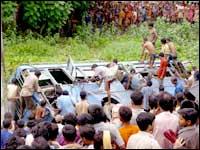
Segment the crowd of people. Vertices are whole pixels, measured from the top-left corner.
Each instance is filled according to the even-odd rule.
[[[194,149],[199,149],[199,107],[198,100],[191,96],[187,89],[182,84],[178,76],[171,77],[171,81],[175,87],[174,95],[165,91],[165,87],[161,84],[159,88],[159,92],[156,92],[152,86],[152,76],[150,75],[146,78],[142,78],[141,74],[132,69],[129,74],[124,76],[125,78],[118,79],[123,84],[126,89],[130,89],[134,90],[130,96],[132,102],[128,105],[118,104],[111,104],[110,111],[106,111],[105,107],[95,104],[89,104],[87,97],[87,91],[81,91],[80,96],[81,100],[77,103],[74,102],[72,97],[70,97],[68,91],[62,90],[57,90],[57,94],[56,103],[59,110],[53,117],[52,120],[46,120],[45,117],[47,113],[46,104],[45,100],[40,101],[34,108],[34,102],[26,102],[31,101],[30,97],[35,91],[39,91],[38,83],[38,79],[41,74],[40,71],[36,71],[35,74],[28,74],[26,78],[22,89],[20,93],[22,98],[25,102],[25,107],[32,110],[27,120],[14,118],[13,110],[4,114],[3,124],[1,130],[1,149],[126,149],[158,149],[162,148],[167,149],[177,149],[181,148]],[[105,66],[91,65],[95,76],[89,79],[94,82],[97,81],[106,82],[105,90],[110,91],[110,84],[115,81],[113,72],[118,73],[120,69],[118,67],[118,62],[115,58],[113,62]],[[199,72],[195,67],[188,81],[191,85],[191,80],[195,81],[199,81]],[[15,102],[17,95],[12,97],[10,94],[9,101]],[[16,81],[14,78],[12,91],[16,89]],[[158,56],[164,57],[163,52]],[[139,83],[143,79],[143,84]],[[16,95],[17,91],[12,92]]]
[[[156,55],[155,48],[158,35],[153,23],[148,23],[149,35],[145,37],[142,46],[141,64],[148,57],[148,63],[150,69],[154,68],[154,62],[156,58],[160,58],[160,65],[156,73],[157,78],[160,82],[158,92],[152,87],[154,75],[150,73],[147,77],[143,77],[139,72],[132,68],[130,71],[125,73],[119,65],[117,59],[105,66],[99,66],[96,64],[91,65],[91,71],[94,71],[94,76],[87,79],[87,82],[98,82],[98,85],[105,81],[105,90],[109,100],[101,106],[96,104],[90,104],[87,99],[88,91],[80,91],[80,100],[77,104],[75,99],[69,95],[69,91],[61,89],[56,89],[55,102],[56,108],[51,120],[47,119],[49,114],[46,100],[36,101],[35,97],[41,90],[39,84],[40,71],[36,70],[34,75],[24,71],[25,78],[21,90],[15,77],[8,86],[7,92],[8,106],[9,112],[4,113],[4,119],[1,128],[1,149],[126,149],[180,149],[184,148],[189,149],[199,149],[199,100],[188,91],[195,83],[199,81],[199,70],[194,66],[191,71],[187,71],[184,85],[183,86],[180,68],[177,62],[177,55],[176,48],[171,38],[167,37],[161,39],[161,51]],[[113,21],[122,29],[134,23],[138,24],[143,21],[156,19],[156,17],[161,16],[173,22],[180,22],[184,17],[192,23],[195,19],[196,11],[198,6],[194,3],[183,5],[182,19],[178,8],[181,4],[166,1],[153,3],[147,2],[111,2],[105,1],[103,2],[98,2],[97,10],[91,9],[89,14],[86,18],[87,23],[92,22],[100,27],[105,23],[109,23]],[[111,84],[117,80],[121,82],[126,90],[132,90],[130,97],[131,101],[129,105],[115,104],[111,104]],[[163,82],[168,68],[172,68],[173,75],[171,81],[175,88],[174,93],[168,93],[165,89]],[[21,112],[23,115],[26,109],[31,110],[27,120],[19,116],[15,117],[18,112],[16,108],[20,100]],[[187,7],[189,18],[186,14]]]
[[[85,18],[86,23],[92,23],[95,27],[102,28],[103,25],[113,23],[118,27],[123,30],[126,30],[129,26],[133,24],[140,25],[142,22],[147,21],[154,21],[159,17],[164,19],[169,22],[174,23],[179,23],[183,21],[184,20],[186,20],[191,23],[197,22],[199,19],[199,3],[197,2],[192,2],[188,3],[185,1],[177,2],[179,1],[98,1],[95,6],[91,7],[88,12],[87,16]]]

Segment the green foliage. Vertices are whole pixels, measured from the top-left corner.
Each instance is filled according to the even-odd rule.
[[[24,13],[23,20],[28,24],[31,29],[39,30],[41,35],[42,34],[45,33],[49,33],[57,31],[64,25],[69,17],[70,14],[73,9],[71,3],[62,1],[23,1],[22,4],[24,8]]]
[[[7,35],[11,35],[16,29],[15,26],[16,28],[16,22],[15,20],[17,7],[17,3],[13,1],[3,1],[2,4],[2,11],[1,9],[3,16],[2,14],[2,19],[3,31],[6,32]]]
[[[11,74],[17,67],[23,63],[39,63],[44,62],[53,63],[66,62],[67,55],[71,55],[73,59],[78,61],[89,60],[101,60],[110,61],[114,58],[116,58],[120,61],[131,61],[140,59],[142,38],[148,34],[148,28],[146,22],[139,27],[131,26],[126,33],[122,34],[112,26],[110,27],[104,26],[101,34],[97,28],[94,34],[91,26],[77,26],[77,33],[74,37],[66,38],[62,38],[57,34],[50,36],[42,37],[30,32],[25,36],[17,36],[9,37],[5,36],[4,39],[6,74],[7,80]],[[186,21],[181,24],[171,24],[165,23],[162,19],[158,19],[155,23],[155,27],[157,30],[159,35],[159,39],[156,43],[157,53],[160,51],[160,39],[164,37],[172,37],[173,41],[176,45],[179,58],[179,60],[188,60],[192,61],[194,65],[199,66],[198,58],[199,56],[199,35],[198,37],[199,30],[199,26],[198,22],[193,25],[188,24]]]

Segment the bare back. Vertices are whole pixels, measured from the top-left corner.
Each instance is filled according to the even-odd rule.
[[[149,54],[153,54],[155,52],[155,48],[153,44],[151,43],[153,42],[147,41],[146,41],[144,45],[144,47],[147,51],[148,49]]]
[[[168,44],[170,51],[173,55],[176,55],[176,48],[174,44],[172,43],[174,42],[169,42]]]

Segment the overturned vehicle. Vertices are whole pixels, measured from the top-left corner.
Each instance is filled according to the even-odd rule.
[[[56,113],[56,90],[61,89],[69,92],[69,94],[76,102],[80,101],[80,91],[87,91],[87,99],[90,104],[95,104],[104,105],[105,102],[108,101],[108,96],[105,90],[105,83],[103,82],[100,84],[96,82],[87,82],[84,80],[91,77],[95,74],[91,69],[92,64],[96,64],[100,66],[106,66],[109,62],[86,62],[74,63],[70,56],[66,64],[36,64],[32,65],[28,64],[28,65],[25,64],[18,67],[15,72],[11,77],[10,82],[14,78],[16,78],[21,89],[24,82],[25,76],[25,72],[32,74],[37,70],[41,70],[41,75],[39,78],[39,85],[42,92],[37,94],[33,96],[34,102],[38,105],[41,100],[46,100],[47,104],[46,108],[48,112],[44,120],[51,121]],[[131,101],[130,95],[133,91],[132,89],[126,90],[122,84],[119,80],[115,80],[115,81],[111,83],[110,91],[111,93],[111,103],[118,103],[126,105],[129,105]],[[133,68],[138,72],[144,77],[150,72],[154,74],[156,69],[152,70],[147,68],[147,63],[142,64],[137,61],[130,61],[126,62],[119,62],[118,64],[124,73],[128,73]],[[169,69],[167,72],[167,76],[164,81],[165,90],[173,94],[174,92],[174,86],[170,83],[170,78],[173,74]],[[27,120],[31,112],[28,110],[23,111],[23,115],[20,106],[20,101],[18,104],[16,111],[16,115],[20,118]],[[159,84],[156,78],[153,78],[152,80],[154,88],[158,91]],[[156,61],[154,65],[155,68],[159,67],[160,62]],[[183,62],[184,67],[189,64],[189,62]]]

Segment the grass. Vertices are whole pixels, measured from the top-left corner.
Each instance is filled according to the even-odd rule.
[[[7,37],[5,33],[4,35],[5,67],[6,72],[5,76],[7,81],[10,76],[15,70],[18,66],[24,63],[36,63],[48,62],[53,63],[66,62],[67,58],[67,55],[71,55],[73,59],[78,61],[95,60],[103,60],[110,61],[114,58],[117,58],[119,61],[140,60],[142,38],[148,34],[148,29],[146,23],[144,23],[138,28],[134,26],[130,27],[128,31],[122,35],[118,33],[119,31],[114,28],[107,30],[101,34],[99,32],[91,33],[91,29],[90,26],[79,26],[77,30],[77,34],[73,37],[67,38],[62,38],[57,35],[52,36],[42,37],[39,35],[35,35],[35,33],[30,33],[26,35],[14,35]],[[158,19],[158,20],[155,24],[157,30],[159,34],[159,38],[156,44],[156,47],[160,47],[160,39],[163,37],[172,37],[175,44],[177,48],[178,55],[180,60],[191,60],[195,66],[199,66],[198,60],[199,56],[199,22],[191,26],[188,22],[184,22],[181,24],[173,24],[165,23],[162,19]]]

